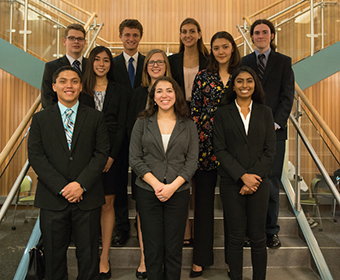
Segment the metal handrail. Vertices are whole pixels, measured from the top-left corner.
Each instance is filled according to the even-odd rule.
[[[97,38],[98,35],[104,25],[104,23],[102,22],[99,27],[96,33],[92,39],[89,45],[84,54],[85,58],[87,56],[90,51],[92,46]]]

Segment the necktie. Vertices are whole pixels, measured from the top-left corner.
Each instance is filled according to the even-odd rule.
[[[80,67],[80,62],[77,60],[75,60],[72,65],[74,68],[81,72]]]
[[[135,76],[135,69],[133,65],[134,58],[132,56],[129,60],[128,69],[128,73],[130,80],[132,88],[133,88],[134,84]]]
[[[65,110],[66,118],[64,122],[64,129],[66,137],[67,143],[70,150],[71,148],[72,138],[73,134],[74,124],[71,118],[71,116],[73,112],[73,110],[68,108],[68,109]]]
[[[265,67],[264,63],[263,59],[264,61],[265,55],[263,54],[259,54],[258,57],[258,63],[259,77],[261,81],[262,81],[262,80],[264,76]]]

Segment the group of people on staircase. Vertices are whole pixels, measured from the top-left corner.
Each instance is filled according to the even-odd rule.
[[[280,248],[278,216],[280,182],[287,135],[286,125],[294,98],[294,77],[290,58],[275,51],[275,28],[269,20],[257,20],[251,25],[250,34],[256,51],[242,58],[231,34],[225,31],[216,32],[210,40],[210,54],[203,42],[201,27],[195,19],[187,18],[180,25],[180,48],[178,53],[168,57],[163,50],[153,49],[145,56],[138,52],[139,43],[143,35],[143,27],[137,19],[126,19],[119,25],[119,35],[125,51],[113,58],[110,50],[103,46],[94,47],[87,59],[81,55],[86,43],[86,32],[80,24],[72,24],[67,27],[63,41],[67,53],[62,58],[46,63],[41,90],[43,110],[33,116],[28,144],[29,161],[38,176],[35,206],[40,208],[40,225],[45,248],[46,279],[68,279],[66,255],[72,234],[77,251],[78,279],[108,279],[112,276],[109,252],[111,246],[124,246],[129,238],[130,232],[127,191],[129,165],[131,169],[132,196],[136,201],[136,228],[142,255],[136,271],[137,279],[181,279],[182,246],[193,246],[193,262],[189,278],[201,277],[205,268],[214,264],[214,210],[215,188],[219,177],[220,196],[223,206],[225,237],[225,262],[229,265],[228,274],[231,279],[242,279],[243,246],[251,246],[253,279],[266,279],[267,248]],[[189,208],[194,209],[194,220],[189,219]],[[103,247],[99,255],[99,239]]]

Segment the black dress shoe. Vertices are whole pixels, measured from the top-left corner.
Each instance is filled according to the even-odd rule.
[[[111,277],[111,269],[110,260],[109,263],[109,267],[110,265],[109,271],[105,273],[106,272],[101,272],[100,275],[100,279],[110,279]]]
[[[125,245],[127,242],[130,236],[129,237],[129,232],[125,231],[121,231],[117,233],[117,234],[112,241],[112,246],[116,247],[120,247]]]
[[[273,249],[277,249],[281,247],[281,243],[279,238],[277,234],[272,234],[267,236],[267,245],[268,247]]]
[[[200,271],[194,271],[191,269],[189,276],[189,278],[194,278],[202,276],[204,268],[202,265],[202,270]]]
[[[146,271],[144,272],[139,272],[138,270],[139,266],[136,270],[136,274],[135,274],[137,279],[146,279],[147,277],[147,272]]]

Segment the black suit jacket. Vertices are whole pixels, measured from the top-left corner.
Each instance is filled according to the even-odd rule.
[[[41,88],[41,92],[42,108],[46,108],[58,102],[57,94],[53,91],[52,84],[52,77],[55,71],[61,67],[64,66],[70,66],[69,60],[67,59],[66,55],[60,58],[46,63],[45,66],[42,82]],[[82,72],[84,73],[86,67],[87,59],[83,57],[82,64]]]
[[[171,72],[172,76],[179,85],[180,86],[185,98],[184,74],[183,67],[183,58],[184,52],[179,52],[179,53],[172,55],[168,57],[171,69]],[[207,60],[207,58],[202,54],[204,53],[199,52],[199,71],[200,71],[206,68]]]
[[[64,127],[59,108],[57,104],[49,107],[33,116],[28,142],[28,154],[29,162],[38,176],[38,183],[35,200],[35,206],[43,209],[60,211],[65,209],[69,204],[68,200],[63,197],[60,192],[68,183],[76,181],[86,190],[83,194],[83,199],[77,204],[80,209],[85,210],[91,210],[99,207],[105,203],[103,187],[100,178],[103,169],[107,161],[109,145],[106,126],[102,113],[80,103],[77,114],[75,124],[71,150],[68,148],[64,131]]]
[[[290,57],[271,50],[268,60],[263,79],[262,84],[265,94],[265,104],[271,108],[274,116],[274,122],[278,124],[281,128],[276,131],[277,140],[285,140],[287,137],[287,123],[294,99],[294,74],[292,68],[292,62]],[[242,58],[242,65],[249,66],[258,74],[258,70],[255,52],[254,52]]]
[[[220,107],[216,111],[214,123],[214,144],[215,154],[220,164],[218,170],[220,175],[242,186],[241,176],[246,173],[252,174],[256,174],[263,178],[267,177],[270,171],[271,165],[274,159],[276,146],[276,141],[273,117],[270,109],[266,106],[255,103],[253,103],[251,115],[249,124],[248,135],[246,135],[244,126],[239,112],[234,102]]]
[[[128,104],[128,94],[126,89],[122,86],[112,81],[109,81],[106,91],[102,112],[104,116],[108,132],[110,144],[110,151],[109,156],[116,160],[123,143],[125,135],[126,123]],[[79,98],[80,102],[93,108],[95,108],[95,103],[93,97],[86,94],[82,93]]]
[[[133,89],[137,88],[142,85],[141,84],[142,74],[145,57],[145,56],[139,53],[138,57],[136,73],[135,78],[134,85],[132,88],[128,73],[123,53],[113,58],[113,70],[114,74],[113,77],[115,82],[122,85],[130,91],[130,97]]]

